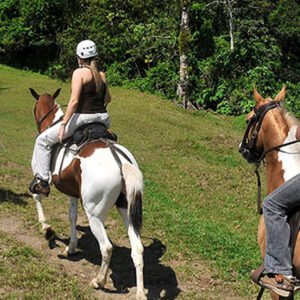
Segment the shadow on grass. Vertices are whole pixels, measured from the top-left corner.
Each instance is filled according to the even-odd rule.
[[[21,193],[19,194],[7,189],[4,189],[0,188],[0,204],[6,202],[14,203],[14,204],[22,206],[26,206],[28,204],[26,200],[24,199],[28,198],[31,198],[31,195],[27,193]]]
[[[144,278],[145,288],[148,289],[147,299],[166,299],[173,300],[179,295],[180,291],[175,272],[169,267],[162,264],[160,260],[166,250],[166,246],[159,240],[151,237],[152,243],[144,248]],[[135,287],[136,285],[136,281],[135,268],[131,256],[131,249],[126,247],[114,246],[110,266],[112,271],[111,278],[116,289],[116,291],[104,289],[105,292],[110,293],[118,293],[123,294],[128,292],[128,288]],[[62,259],[67,259],[73,261],[79,261],[84,259],[95,265],[101,265],[101,255],[98,244],[89,227],[87,226],[77,226],[77,230],[81,231],[83,234],[78,243],[78,248],[79,252],[75,255],[67,258],[63,256],[58,256]],[[57,238],[56,239],[67,245],[69,240]],[[162,291],[164,295],[161,295]]]
[[[10,87],[0,87],[0,91],[3,90],[7,90],[12,88]]]

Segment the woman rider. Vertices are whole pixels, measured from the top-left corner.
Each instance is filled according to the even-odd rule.
[[[49,185],[50,171],[50,163],[52,146],[73,134],[77,128],[85,124],[95,122],[102,122],[108,129],[110,126],[110,119],[106,109],[107,104],[111,101],[111,98],[104,73],[98,71],[96,61],[97,51],[95,43],[90,40],[83,40],[77,46],[76,51],[79,67],[73,72],[71,86],[71,96],[64,116],[62,121],[44,131],[37,137],[34,148],[32,160],[32,169],[35,177],[29,187],[30,192],[48,196],[50,189]]]

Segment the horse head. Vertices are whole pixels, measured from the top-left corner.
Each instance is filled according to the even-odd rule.
[[[284,126],[286,122],[282,114],[281,104],[285,97],[286,89],[284,85],[281,90],[274,99],[268,98],[263,98],[254,87],[253,93],[255,104],[254,108],[247,116],[247,127],[240,147],[240,151],[245,159],[250,163],[254,163],[259,164],[265,155],[265,152],[272,148],[274,145],[278,145],[283,142],[287,132],[287,126]]]
[[[55,98],[57,98],[60,92],[61,88],[57,89],[55,93],[52,95],[46,93],[40,96],[34,89],[30,88],[29,89],[32,95],[36,100],[35,106],[34,109],[34,116],[37,126],[39,133],[40,133],[47,129],[53,122],[54,121],[56,112],[59,110],[59,106],[55,103]]]

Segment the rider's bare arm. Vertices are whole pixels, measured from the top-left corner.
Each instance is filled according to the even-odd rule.
[[[71,95],[66,112],[63,119],[62,123],[67,124],[67,123],[73,114],[76,110],[78,104],[83,83],[81,82],[83,81],[81,69],[76,69],[73,73],[72,78],[71,91]]]

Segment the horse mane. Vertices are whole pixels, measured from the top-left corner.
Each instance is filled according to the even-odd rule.
[[[299,120],[290,112],[284,107],[282,107],[281,111],[282,115],[286,122],[289,128],[290,128],[295,125],[299,125]]]

